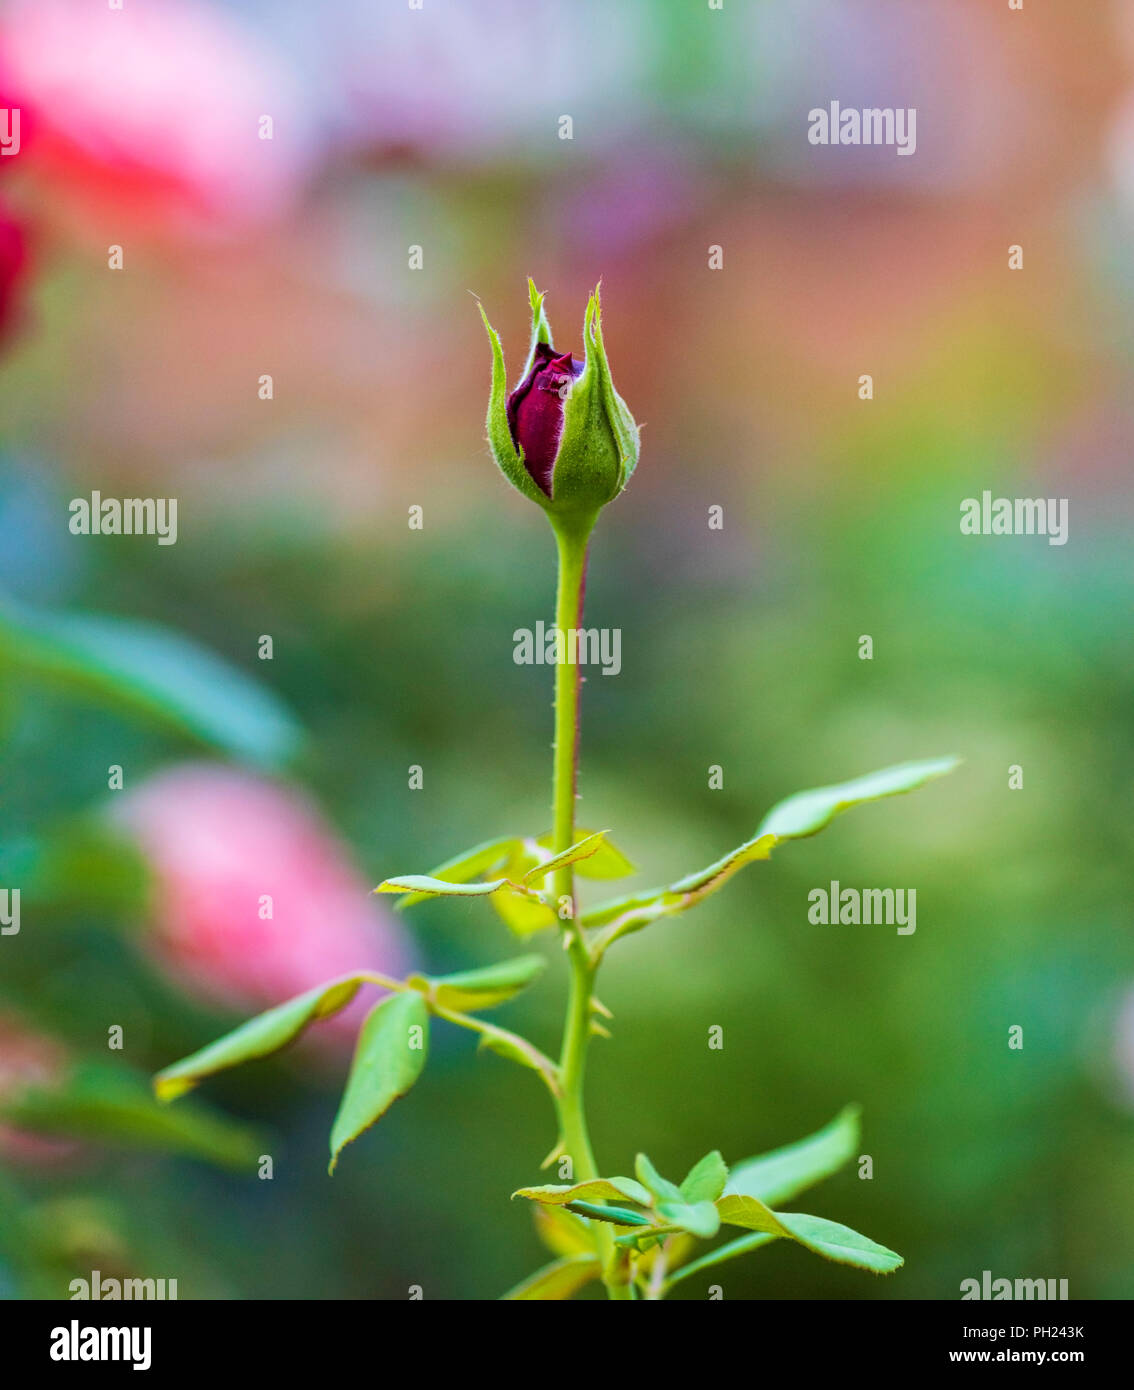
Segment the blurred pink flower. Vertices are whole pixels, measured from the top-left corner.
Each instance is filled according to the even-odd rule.
[[[33,1031],[11,1012],[0,1013],[0,1103],[17,1100],[24,1090],[51,1087],[62,1080],[67,1066],[67,1055],[64,1048],[53,1038]],[[78,1152],[79,1146],[70,1141],[37,1135],[11,1126],[0,1124],[0,1158],[11,1163],[34,1166],[67,1158]]]
[[[22,109],[24,157],[38,174],[54,175],[60,191],[70,198],[103,201],[119,212],[129,211],[131,233],[146,221],[172,220],[214,226],[255,221],[287,205],[310,160],[313,124],[299,81],[263,34],[247,30],[235,17],[198,0],[163,0],[159,5],[128,5],[120,10],[82,0],[20,0],[0,18],[0,66],[6,102]],[[260,121],[272,117],[273,139],[261,138]]]
[[[149,946],[160,965],[186,987],[208,999],[244,1012],[277,1004],[335,976],[365,967],[400,977],[411,968],[410,954],[398,924],[370,894],[370,887],[352,867],[343,846],[310,803],[294,791],[223,765],[187,764],[160,773],[119,801],[113,817],[140,846],[155,872],[155,902]],[[316,1035],[328,1028],[350,1036],[377,991],[367,988],[349,1009],[313,1031]]]

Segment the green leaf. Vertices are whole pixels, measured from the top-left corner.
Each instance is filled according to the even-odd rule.
[[[758,833],[774,835],[778,840],[807,837],[824,828],[838,814],[856,805],[911,791],[954,770],[961,760],[955,757],[941,758],[900,764],[842,783],[798,793],[777,804],[766,816]]]
[[[960,759],[951,757],[894,766],[845,783],[796,794],[775,806],[765,818],[756,836],[707,868],[664,887],[608,901],[582,914],[583,927],[602,927],[591,946],[596,960],[614,941],[661,918],[689,909],[717,890],[748,862],[767,859],[779,841],[817,834],[837,814],[853,806],[914,789],[955,769]]]
[[[563,866],[585,859],[598,852],[604,841],[606,831],[599,831],[575,841],[569,848],[534,866],[524,874],[523,881],[527,883],[539,880]]]
[[[576,873],[581,877],[596,880],[613,880],[631,875],[637,871],[629,859],[609,840],[604,840],[595,852],[576,865]],[[549,851],[553,842],[553,834],[549,833],[537,839],[538,846]],[[576,843],[594,835],[594,831],[577,828],[575,834]]]
[[[569,1203],[567,1208],[571,1211],[589,1218],[624,1226],[650,1226],[649,1219],[641,1214],[612,1204],[606,1205],[577,1200]]]
[[[529,897],[514,893],[499,893],[490,899],[493,908],[514,934],[523,937],[558,925],[558,919],[554,910],[539,899],[533,889]],[[514,883],[522,882],[526,874],[550,857],[549,851],[543,850],[531,837],[515,841],[515,847],[501,870]]]
[[[704,1201],[714,1202],[724,1191],[729,1172],[720,1152],[715,1150],[707,1154],[693,1166],[680,1185],[680,1191],[684,1201],[695,1204]]]
[[[468,1012],[490,1008],[513,998],[542,973],[547,964],[543,956],[530,954],[479,969],[438,977],[412,976],[406,981],[410,986],[426,991],[439,1006],[457,1012]]]
[[[378,893],[405,893],[413,895],[415,901],[437,896],[486,896],[508,886],[508,879],[502,878],[486,881],[463,883],[452,882],[425,875],[403,875],[385,880],[372,891]]]
[[[578,1253],[558,1259],[544,1266],[505,1294],[502,1299],[510,1301],[529,1300],[566,1300],[591,1281],[601,1276],[601,1264],[594,1255]]]
[[[558,1094],[558,1077],[548,1069],[549,1065],[546,1058],[530,1043],[512,1034],[503,1031],[481,1033],[477,1051],[491,1051],[523,1066],[536,1071],[545,1077],[553,1093]]]
[[[750,1195],[772,1206],[779,1206],[807,1188],[832,1174],[855,1156],[860,1141],[859,1106],[847,1107],[826,1126],[807,1138],[760,1156],[745,1160],[733,1166],[724,1191],[728,1194]]]
[[[682,1267],[669,1276],[666,1282],[667,1287],[695,1274],[761,1247],[777,1239],[775,1235],[759,1232],[737,1238],[718,1247],[714,1250]]]
[[[513,1193],[513,1198],[520,1197],[550,1205],[562,1205],[581,1200],[591,1201],[627,1199],[643,1206],[650,1206],[651,1195],[645,1187],[632,1179],[623,1176],[609,1179],[593,1179],[572,1185],[543,1185],[520,1189]]]
[[[749,862],[768,858],[776,842],[775,835],[761,834],[746,842],[710,866],[664,887],[626,896],[610,901],[582,914],[581,920],[584,927],[605,926],[594,944],[595,953],[600,956],[616,939],[641,929],[655,920],[687,910],[717,890]]]
[[[719,1229],[721,1219],[713,1200],[705,1200],[694,1203],[687,1203],[681,1200],[664,1200],[657,1203],[657,1212],[667,1223],[702,1239],[709,1239],[716,1235]]]
[[[328,1171],[333,1173],[342,1149],[373,1124],[394,1101],[410,1089],[423,1070],[427,1056],[429,1019],[425,1001],[414,991],[389,996],[380,1001],[368,1015],[360,1030],[350,1072],[340,1106],[332,1127],[330,1142],[331,1157]]]
[[[152,1082],[158,1100],[170,1101],[190,1090],[207,1076],[278,1051],[296,1038],[313,1022],[338,1012],[349,1004],[361,986],[360,977],[351,975],[325,983],[250,1020],[222,1038],[158,1073]]]
[[[84,1063],[57,1088],[32,1088],[0,1107],[0,1118],[20,1129],[94,1141],[109,1145],[184,1155],[244,1173],[253,1171],[263,1150],[264,1139],[199,1104],[190,1103],[173,1111],[155,1101],[143,1074],[102,1063]]]
[[[900,1256],[848,1227],[822,1218],[804,1214],[775,1212],[754,1197],[737,1194],[722,1196],[716,1204],[721,1220],[725,1223],[793,1240],[827,1259],[880,1273],[890,1273],[905,1263]]]
[[[556,1256],[565,1256],[595,1253],[595,1238],[588,1223],[565,1207],[536,1204],[531,1208],[537,1235],[542,1243]]]
[[[683,1199],[681,1190],[674,1184],[661,1176],[647,1156],[643,1152],[636,1155],[635,1166],[636,1175],[639,1182],[646,1187],[655,1199],[681,1203]]]
[[[515,838],[502,838],[484,842],[465,852],[448,860],[430,871],[429,878],[451,883],[466,883],[481,876],[498,867],[514,852],[521,842]],[[409,893],[394,905],[398,911],[434,896],[433,893]]]
[[[295,754],[303,738],[301,727],[278,698],[252,678],[190,640],[154,624],[101,615],[39,612],[6,602],[0,609],[0,667],[73,688],[104,703],[123,707],[230,754],[267,767],[281,766]]]

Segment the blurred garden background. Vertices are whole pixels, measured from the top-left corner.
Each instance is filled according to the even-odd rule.
[[[963,769],[913,796],[862,809],[744,874],[699,911],[630,938],[611,954],[602,990],[614,1037],[592,1048],[587,1095],[600,1165],[627,1173],[639,1148],[678,1175],[713,1146],[735,1160],[812,1133],[849,1101],[862,1103],[870,1182],[850,1167],[804,1201],[904,1254],[906,1268],[881,1280],[778,1243],[722,1270],[727,1298],[956,1298],[965,1277],[1067,1277],[1073,1299],[1134,1294],[1134,953],[1131,936],[1134,647],[1131,643],[1134,371],[1134,4],[988,0],[576,0],[571,6],[501,1],[130,0],[124,9],[37,0],[0,7],[0,105],[21,110],[20,151],[0,162],[0,888],[21,890],[20,933],[0,936],[0,1293],[55,1298],[89,1272],[175,1278],[188,1298],[494,1298],[544,1260],[516,1188],[534,1182],[556,1135],[538,1083],[439,1024],[422,1082],[326,1176],[326,1137],[350,1054],[349,1029],[219,1079],[165,1112],[148,1101],[148,1076],[257,1010],[352,966],[453,971],[522,950],[484,903],[426,903],[399,919],[368,890],[391,872],[422,872],[480,839],[549,828],[550,672],[512,663],[512,631],[552,619],[553,545],[545,523],[497,474],[482,436],[491,361],[472,291],[500,330],[513,376],[525,360],[528,274],[545,290],[558,346],[579,351],[585,297],[600,275],[613,376],[644,429],[641,466],[592,545],[588,623],[622,629],[622,674],[585,684],[580,822],[608,827],[649,883],[704,865],[744,839],[783,795],[912,758],[960,753]],[[917,153],[809,145],[807,110],[831,102],[917,108]],[[960,535],[959,504],[982,493],[1070,499],[1069,543]],[[917,931],[809,925],[807,892],[830,883],[916,887]],[[179,539],[71,535],[68,505],[92,494],[178,498]],[[498,1018],[556,1050],[564,979],[556,941],[547,976]]]

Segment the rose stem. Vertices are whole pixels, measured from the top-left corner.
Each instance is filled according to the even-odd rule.
[[[579,701],[581,674],[576,663],[567,662],[567,631],[581,628],[588,542],[595,516],[553,519],[558,549],[558,576],[556,622],[561,644],[555,679],[555,738],[553,771],[554,853],[561,853],[573,845],[579,738]],[[589,1044],[594,970],[582,933],[575,920],[574,869],[570,863],[554,873],[554,895],[557,902],[570,901],[572,915],[565,928],[570,980],[560,1065],[562,1095],[557,1103],[564,1151],[572,1158],[574,1181],[584,1181],[598,1176],[585,1118],[583,1088],[587,1048]],[[611,1299],[633,1299],[633,1292],[616,1266],[613,1230],[606,1222],[596,1223],[604,1282]]]

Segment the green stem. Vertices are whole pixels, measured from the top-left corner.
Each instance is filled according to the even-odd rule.
[[[588,543],[594,516],[553,522],[558,548],[558,575],[556,622],[562,644],[555,680],[555,734],[553,788],[553,853],[564,852],[574,843],[579,737],[580,669],[568,660],[567,631],[581,628]],[[556,903],[570,902],[571,914],[564,926],[570,973],[567,1009],[559,1068],[561,1094],[557,1105],[564,1152],[572,1158],[574,1181],[582,1181],[599,1176],[586,1123],[583,1093],[587,1047],[589,1042],[594,969],[575,917],[574,866],[568,863],[556,871],[553,878]],[[606,1223],[595,1223],[608,1294],[614,1300],[634,1297],[613,1242],[613,1232]]]

